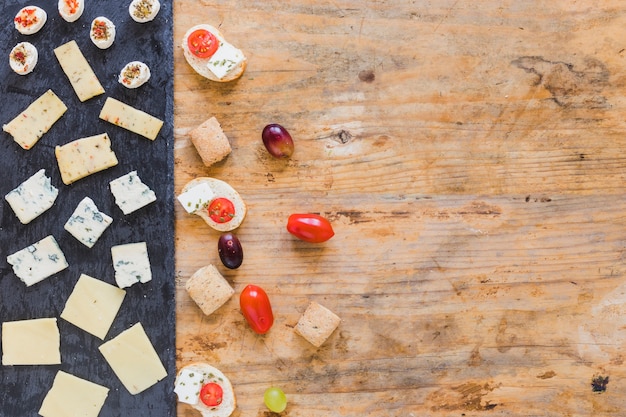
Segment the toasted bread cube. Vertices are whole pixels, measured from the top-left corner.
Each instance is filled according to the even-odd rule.
[[[330,336],[340,323],[341,319],[329,309],[315,302],[311,302],[299,320],[295,328],[295,331],[316,347],[320,347]]]
[[[205,315],[210,315],[229,300],[234,293],[234,290],[225,278],[222,276],[214,265],[208,265],[195,272],[186,282],[186,289],[189,295],[200,308]]]
[[[190,131],[191,140],[202,160],[204,165],[208,167],[222,160],[231,153],[232,149],[228,139],[222,130],[221,126],[215,117],[211,117],[196,128]]]

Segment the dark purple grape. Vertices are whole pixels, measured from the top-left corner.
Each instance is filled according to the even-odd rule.
[[[225,266],[230,269],[235,269],[242,265],[243,259],[243,250],[239,240],[233,233],[224,233],[219,237],[218,244],[218,252],[220,259]]]
[[[288,158],[294,153],[294,144],[291,136],[287,130],[282,126],[278,124],[269,124],[263,129],[262,136],[263,143],[270,154],[277,158]]]

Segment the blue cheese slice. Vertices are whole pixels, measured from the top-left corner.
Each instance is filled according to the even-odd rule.
[[[115,198],[115,202],[125,215],[129,214],[142,208],[156,200],[156,194],[146,185],[142,181],[135,170],[110,182],[110,189]]]
[[[49,235],[43,239],[6,257],[7,261],[13,268],[14,274],[28,286],[35,284],[63,270],[69,266],[64,255],[53,236]]]
[[[87,247],[92,248],[103,233],[112,222],[112,218],[106,214],[100,211],[92,199],[86,196],[78,205],[73,213],[64,225],[64,229]]]
[[[3,130],[11,135],[15,141],[24,149],[31,149],[45,133],[47,133],[54,123],[59,120],[67,110],[66,106],[52,90],[48,90],[31,104],[23,111],[8,123],[3,125]]]
[[[104,93],[105,91],[91,67],[77,45],[76,41],[72,40],[54,49],[55,55],[75,92],[81,102]]]
[[[117,285],[121,288],[129,287],[137,283],[146,283],[152,279],[150,262],[148,254],[146,242],[133,243],[118,245],[111,248],[112,259],[115,272],[115,278]]]
[[[109,393],[109,389],[103,386],[62,371],[58,371],[55,377],[51,388],[45,396],[38,413],[43,417],[65,417],[69,416],[96,417],[99,415],[102,408]]]
[[[22,224],[28,223],[52,207],[58,195],[58,190],[51,183],[50,178],[45,175],[45,170],[41,169],[17,187],[4,196]]]
[[[62,180],[64,184],[68,185],[91,174],[107,169],[118,164],[117,158],[111,147],[111,141],[107,134],[102,134],[88,137],[75,140],[62,146],[56,146],[55,152]]]
[[[60,333],[57,324],[57,318],[41,318],[35,319],[2,322],[2,365],[53,365],[61,363],[60,346]]]
[[[135,108],[108,96],[98,118],[145,137],[151,140],[155,140],[163,124],[163,121],[145,112]]]

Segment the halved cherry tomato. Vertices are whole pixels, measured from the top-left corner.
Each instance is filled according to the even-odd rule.
[[[217,39],[212,33],[204,29],[197,29],[190,34],[188,38],[188,47],[192,54],[200,58],[209,58],[218,50],[219,42]]]
[[[211,382],[202,386],[200,393],[200,399],[206,406],[211,407],[217,406],[221,404],[223,399],[223,390],[221,386],[216,383]]]
[[[211,219],[217,223],[226,223],[230,221],[234,218],[235,214],[235,208],[233,202],[226,198],[220,197],[211,201],[208,208],[208,213]]]
[[[316,214],[293,214],[288,217],[287,229],[290,233],[301,240],[313,243],[320,243],[328,240],[335,235],[331,224],[326,218]]]
[[[271,305],[268,297],[265,291],[261,288],[251,284],[246,286],[240,295],[240,308],[247,322],[254,331],[259,334],[264,334],[268,332],[272,326],[274,320]]]

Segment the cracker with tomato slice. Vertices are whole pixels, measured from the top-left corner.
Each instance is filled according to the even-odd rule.
[[[190,405],[201,413],[203,417],[227,417],[231,415],[236,407],[236,397],[231,383],[225,374],[218,369],[206,363],[197,362],[186,365],[179,370],[176,377],[174,391],[177,395],[179,401]]]

